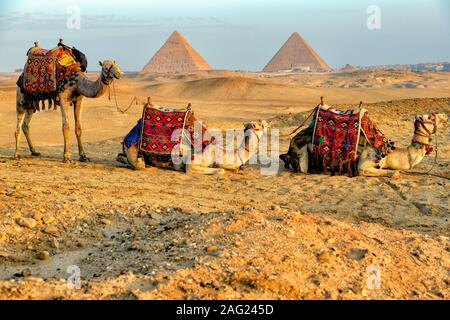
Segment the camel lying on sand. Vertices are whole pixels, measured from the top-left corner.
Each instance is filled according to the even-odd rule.
[[[94,98],[100,97],[106,92],[109,85],[115,79],[120,79],[123,73],[118,66],[115,61],[108,60],[99,63],[102,68],[100,75],[96,81],[87,80],[86,74],[82,73],[73,81],[68,84],[64,91],[58,94],[57,100],[60,106],[62,117],[62,127],[64,139],[64,162],[70,162],[69,145],[69,110],[72,105],[74,109],[75,127],[75,133],[77,138],[80,161],[90,161],[83,149],[81,138],[82,131],[81,126],[81,121],[82,103],[83,97]],[[38,156],[41,154],[35,150],[30,137],[30,123],[35,110],[32,106],[27,105],[24,94],[18,86],[16,92],[16,105],[17,123],[15,133],[15,138],[16,142],[15,149],[15,158],[20,160],[19,148],[21,127],[25,135],[30,151],[33,156]]]
[[[390,177],[400,170],[406,171],[410,170],[420,163],[427,154],[431,153],[432,149],[430,145],[430,141],[431,135],[435,134],[437,130],[442,128],[448,123],[448,116],[445,114],[424,114],[416,117],[414,125],[414,132],[411,144],[405,148],[396,148],[380,159],[376,150],[369,144],[365,146],[358,159],[357,170],[359,175],[377,177],[385,176]],[[299,136],[298,141],[292,140],[289,153],[279,157],[288,165],[294,163],[296,171],[307,173],[308,169],[309,158],[312,153],[312,143],[305,144],[305,139]]]
[[[224,150],[218,144],[212,144],[205,148],[202,154],[199,162],[174,164],[173,168],[178,171],[184,171],[188,173],[211,174],[220,174],[225,172],[225,170],[236,170],[240,168],[257,152],[260,139],[267,131],[268,125],[265,120],[260,120],[255,122],[251,122],[245,125],[244,130],[244,136],[237,149],[233,150],[233,154],[228,158],[231,160],[226,163],[216,163],[218,153],[223,154]],[[123,148],[124,152],[119,154],[116,159],[117,161],[127,165],[136,170],[144,169],[146,164],[144,158],[139,153],[138,143],[127,148],[124,143]],[[190,154],[192,146],[188,139],[183,139],[181,146],[181,155]],[[160,163],[152,161],[151,165],[162,167],[167,167],[166,163]]]
[[[376,152],[369,144],[364,148],[359,159],[358,166],[358,174],[365,176],[376,176],[374,177],[386,176],[390,177],[396,172],[391,170],[401,170],[405,171],[410,170],[422,161],[426,154],[431,153],[432,149],[430,145],[430,137],[439,129],[443,128],[448,122],[448,116],[445,114],[425,114],[416,117],[414,125],[414,132],[411,144],[405,148],[397,148],[388,154],[387,156],[376,162]]]

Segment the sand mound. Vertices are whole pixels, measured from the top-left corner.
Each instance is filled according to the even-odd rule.
[[[150,94],[161,96],[173,96],[181,98],[208,100],[245,100],[249,99],[256,100],[287,100],[286,97],[292,100],[300,99],[307,92],[311,90],[307,88],[301,88],[297,86],[264,81],[260,80],[243,77],[233,77],[221,78],[214,78],[172,83],[167,83],[150,85],[145,88]]]

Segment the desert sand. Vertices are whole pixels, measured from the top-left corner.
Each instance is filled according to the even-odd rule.
[[[239,172],[231,172],[218,176],[197,176],[151,167],[139,172],[131,170],[116,162],[115,157],[121,149],[120,141],[140,117],[146,96],[151,96],[155,104],[182,108],[191,103],[196,114],[210,128],[241,128],[243,122],[264,118],[284,134],[289,133],[318,102],[321,95],[326,97],[328,104],[345,109],[357,105],[362,100],[369,113],[385,134],[400,146],[407,146],[412,138],[414,115],[424,113],[437,112],[450,113],[450,73],[419,73],[400,71],[357,71],[345,73],[257,73],[226,71],[202,71],[194,73],[146,76],[131,74],[114,83],[119,104],[124,109],[135,95],[141,103],[133,106],[124,114],[115,109],[114,98],[85,99],[83,116],[83,140],[90,163],[78,163],[76,140],[71,123],[71,141],[72,163],[62,164],[61,116],[59,111],[38,112],[33,118],[31,132],[36,149],[43,154],[38,158],[29,156],[24,136],[21,142],[22,161],[14,161],[15,84],[18,74],[2,72],[0,79],[0,298],[5,299],[317,299],[450,299],[449,182],[450,170],[449,127],[438,133],[438,163],[433,166],[434,156],[427,157],[412,173],[402,174],[396,179],[297,174],[284,169],[282,163],[276,175],[261,175],[259,165],[252,165]],[[81,273],[81,289],[67,287],[67,267],[77,265]],[[18,219],[32,217],[36,225],[30,228],[19,225]],[[379,286],[369,286],[372,270],[379,272]],[[289,138],[284,136],[280,142],[280,153],[288,150]]]

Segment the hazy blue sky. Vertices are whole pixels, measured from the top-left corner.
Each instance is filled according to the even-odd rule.
[[[127,71],[140,70],[176,28],[190,43],[214,68],[260,71],[293,31],[298,31],[331,67],[339,67],[349,63],[353,65],[368,65],[450,61],[450,0],[317,0],[313,1],[293,0],[151,0],[147,1],[129,0],[62,0],[57,1],[41,0],[7,0],[0,2],[0,71],[9,71],[23,66],[27,49],[38,39],[42,47],[50,48],[56,45],[58,38],[63,37],[67,44],[76,46],[87,54],[91,71],[97,69],[97,60],[114,59]],[[369,30],[366,26],[367,15],[366,10],[369,5],[378,5],[381,10],[381,30]],[[81,12],[81,28],[77,30],[68,30],[66,23],[69,16],[68,9],[72,5],[77,5]]]

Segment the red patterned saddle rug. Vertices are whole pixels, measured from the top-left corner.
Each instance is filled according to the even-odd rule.
[[[375,125],[370,119],[366,110],[349,110],[345,111],[336,110],[331,108],[325,109],[318,107],[316,113],[316,117],[312,141],[312,159],[311,163],[312,171],[319,172],[325,172],[329,170],[333,173],[341,173],[345,172],[350,176],[355,175],[357,171],[356,164],[359,151],[358,147],[363,137],[379,153],[380,157],[384,157],[389,151],[393,145]]]
[[[188,108],[184,110],[163,108],[157,108],[146,104],[144,108],[142,119],[142,131],[139,146],[140,150],[147,153],[158,155],[163,155],[170,156],[173,150],[179,148],[180,139],[172,140],[172,136],[177,129],[182,130],[187,130],[191,145],[194,147],[195,152],[201,152],[212,141],[205,141],[203,138],[207,129],[205,126],[201,125],[202,140],[199,140],[200,133],[196,125],[196,119],[192,110]]]
[[[51,92],[55,92],[57,87],[56,72],[56,63],[57,57],[48,53],[46,50],[39,50],[29,55],[24,71],[24,88],[26,92],[33,94]]]
[[[24,68],[24,73],[19,79],[17,83],[25,95],[26,105],[36,110],[39,110],[39,101],[43,101],[47,99],[51,105],[52,100],[56,104],[55,98],[58,93],[62,92],[67,84],[78,76],[81,71],[80,64],[75,61],[71,62],[71,53],[60,46],[52,50],[41,49],[30,51],[27,61]]]

